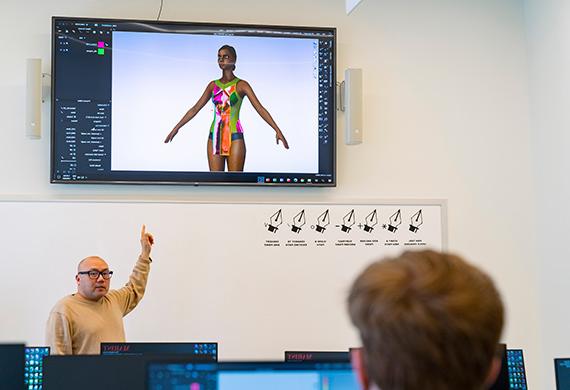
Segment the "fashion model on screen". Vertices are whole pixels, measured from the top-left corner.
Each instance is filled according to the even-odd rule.
[[[256,111],[276,132],[276,143],[282,142],[284,148],[289,149],[289,145],[283,134],[269,113],[261,104],[249,83],[236,77],[234,73],[237,56],[235,49],[231,46],[225,45],[218,50],[218,64],[222,72],[222,77],[218,80],[211,81],[207,86],[204,92],[194,106],[190,108],[165,139],[165,143],[172,142],[182,126],[189,122],[205,105],[210,99],[214,105],[214,119],[211,125],[207,145],[207,157],[210,171],[225,171],[226,161],[228,171],[243,171],[246,153],[243,128],[239,119],[239,114],[243,98],[248,97]]]

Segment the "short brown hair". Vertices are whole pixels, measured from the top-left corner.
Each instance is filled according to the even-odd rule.
[[[363,343],[364,353],[364,364],[370,380],[383,390],[416,390],[420,389],[441,390],[455,389],[468,390],[481,389],[488,374],[502,329],[504,318],[503,305],[499,294],[492,280],[482,271],[454,255],[429,251],[405,252],[400,256],[373,263],[362,272],[353,283],[348,299],[349,312],[353,323],[358,329]]]

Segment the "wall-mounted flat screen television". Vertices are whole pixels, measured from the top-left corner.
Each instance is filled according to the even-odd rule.
[[[336,137],[335,66],[336,28],[276,26],[54,17],[52,22],[52,100],[51,153],[51,183],[113,183],[274,185],[293,186],[336,186]]]

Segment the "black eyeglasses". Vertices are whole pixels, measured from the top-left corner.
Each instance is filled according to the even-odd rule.
[[[88,275],[90,279],[98,279],[100,275],[105,279],[107,280],[111,278],[113,274],[113,271],[105,270],[103,271],[92,270],[88,271],[84,271],[78,272],[78,274],[83,275]]]

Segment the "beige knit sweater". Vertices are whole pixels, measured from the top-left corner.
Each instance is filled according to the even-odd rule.
[[[125,342],[125,335],[123,321],[123,317],[133,310],[142,298],[145,291],[151,260],[147,258],[139,257],[127,284],[118,290],[111,290],[98,301],[94,302],[86,299],[77,294],[66,296],[56,303],[50,313],[46,329],[46,342],[51,348],[51,354],[100,354],[100,342]]]

